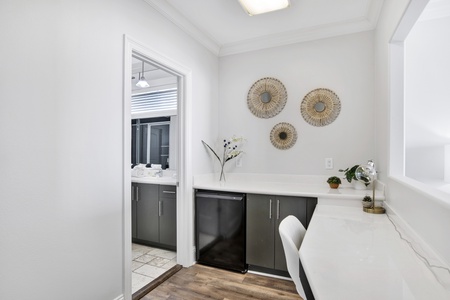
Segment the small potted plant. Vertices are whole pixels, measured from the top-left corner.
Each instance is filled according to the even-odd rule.
[[[371,197],[366,195],[362,200],[362,204],[364,208],[368,208],[372,206],[372,199]]]
[[[338,177],[334,176],[327,178],[327,183],[329,184],[330,188],[335,189],[337,189],[341,183],[341,179]]]

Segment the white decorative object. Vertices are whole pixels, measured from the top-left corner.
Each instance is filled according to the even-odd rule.
[[[352,183],[353,183],[353,187],[357,190],[366,190],[367,188],[367,186],[362,182],[358,180],[353,180]]]

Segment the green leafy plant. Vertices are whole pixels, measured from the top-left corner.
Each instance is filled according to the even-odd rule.
[[[350,184],[352,180],[358,181],[357,180],[355,173],[357,169],[360,165],[355,165],[352,167],[347,168],[345,169],[339,169],[339,172],[344,172],[344,177]],[[366,178],[362,178],[362,181],[363,179],[365,185],[368,186],[370,183],[368,179]]]
[[[333,176],[331,178],[330,176],[327,180],[327,183],[336,184],[341,184],[341,179],[339,177]]]
[[[363,199],[362,201],[365,202],[371,202],[372,200],[372,198],[371,197],[366,195]]]
[[[232,138],[223,140],[223,152],[222,157],[219,157],[215,150],[204,141],[202,140],[203,145],[209,149],[215,156],[219,162],[221,167],[220,180],[225,179],[224,168],[225,164],[230,160],[237,157],[244,152],[239,149],[243,146],[244,138],[240,137],[237,137],[233,136]]]
[[[352,180],[357,180],[355,176],[355,172],[359,165],[354,165],[354,166],[350,168],[351,167],[344,169],[339,169],[339,172],[344,172],[345,179],[346,179],[350,184]]]
[[[372,205],[372,198],[370,196],[366,195],[362,200],[362,204],[364,208],[368,208],[372,207],[373,203]]]

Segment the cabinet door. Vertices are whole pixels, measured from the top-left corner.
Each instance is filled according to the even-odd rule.
[[[295,215],[306,228],[307,212],[307,202],[308,198],[301,197],[297,197],[277,196],[275,204],[276,206],[276,210],[275,237],[275,264],[274,268],[278,270],[282,270],[287,271],[286,260],[282,243],[278,228],[282,220],[289,215]]]
[[[138,184],[137,195],[136,194],[137,204],[136,208],[137,224],[137,239],[144,240],[154,242],[159,242],[159,225],[158,210],[159,186],[154,184]]]
[[[271,196],[263,195],[247,194],[247,251],[246,256],[247,264],[251,265],[255,265],[268,268],[274,268],[274,227],[275,213],[274,208],[274,198]]]
[[[136,211],[137,207],[136,196],[136,189],[137,185],[133,183],[132,182],[131,189],[131,206],[132,214],[131,218],[132,226],[132,238],[137,238],[137,226],[136,228],[137,222]]]
[[[160,243],[171,246],[176,246],[176,195],[176,186],[170,186],[160,185],[160,204],[159,211],[160,215],[159,219],[160,237]]]

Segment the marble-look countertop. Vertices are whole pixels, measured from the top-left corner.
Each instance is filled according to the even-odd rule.
[[[172,177],[131,177],[131,181],[134,183],[143,183],[150,184],[169,185],[176,185],[177,183],[177,179]]]
[[[326,199],[361,200],[366,195],[372,196],[372,189],[358,190],[354,189],[352,185],[344,183],[337,189],[331,189],[326,182],[328,176],[283,175],[265,174],[238,174],[232,173],[227,175],[226,181],[218,181],[218,174],[210,174],[195,176],[193,187],[197,189],[238,192],[260,194],[292,196],[314,197]],[[384,184],[378,183],[380,189],[376,189],[376,200],[384,200]]]
[[[317,205],[299,252],[301,261],[316,300],[350,300],[354,299],[381,300],[431,299],[436,300],[450,299],[450,289],[441,285],[432,272],[410,247],[407,242],[401,239],[393,224],[385,214],[377,215],[364,213],[361,208],[326,205]]]

